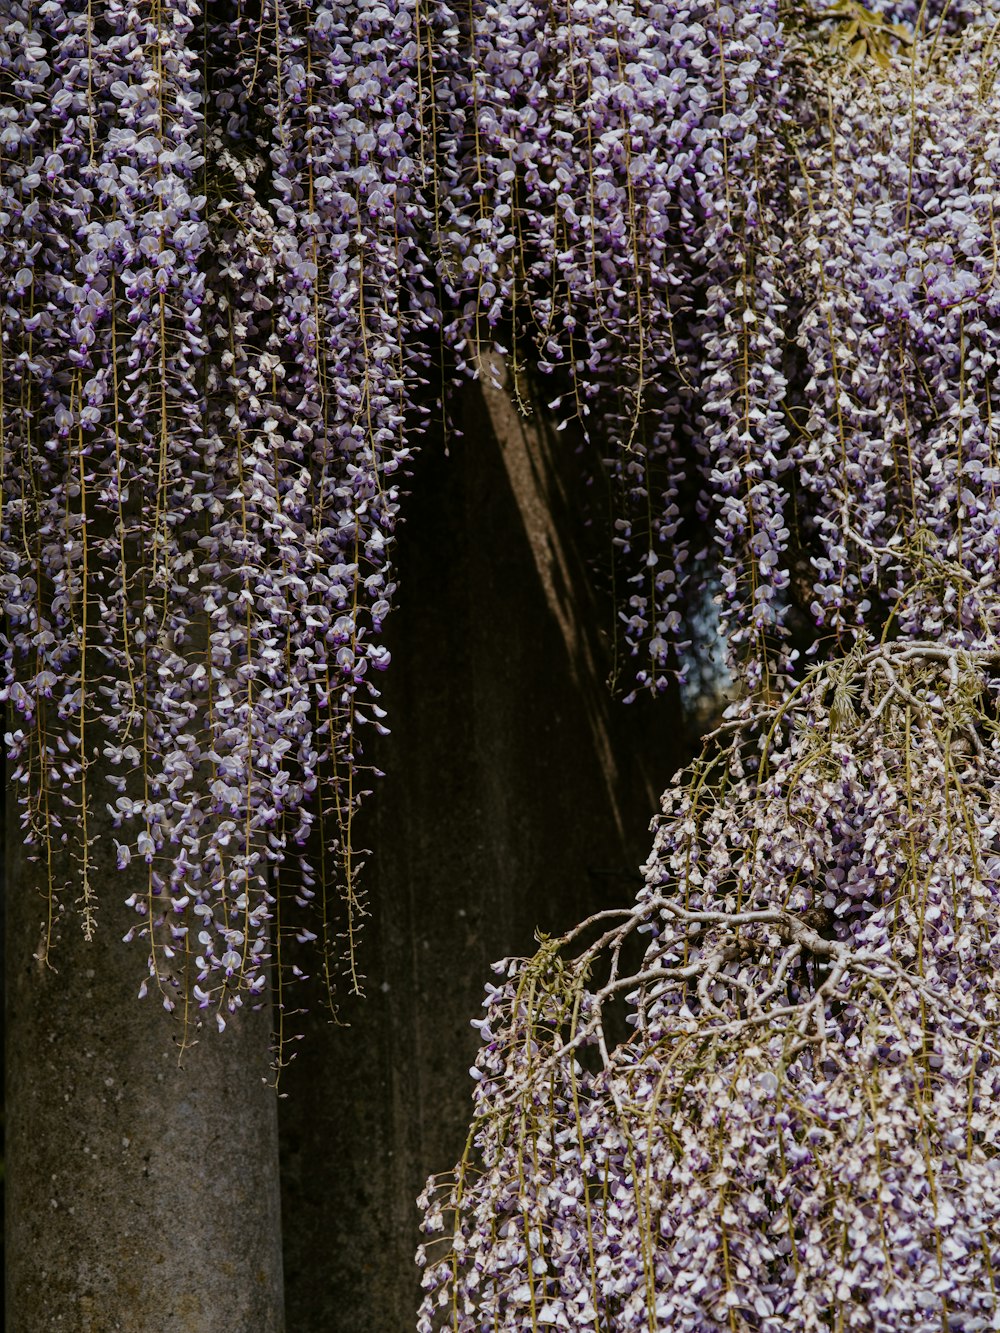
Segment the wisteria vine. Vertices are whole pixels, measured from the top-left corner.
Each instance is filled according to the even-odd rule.
[[[599,913],[526,959],[503,960],[485,997],[469,1144],[455,1170],[429,1180],[423,1206],[421,1333],[561,1329],[580,1331],[981,1330],[1000,1327],[1000,1125],[995,1112],[1000,1055],[998,774],[997,422],[997,47],[1000,13],[994,4],[838,4],[820,6],[672,5],[652,30],[702,59],[676,57],[656,76],[663,99],[678,82],[700,110],[694,157],[658,220],[677,248],[676,291],[658,318],[663,340],[627,338],[625,411],[601,424],[635,512],[648,456],[672,460],[652,544],[632,546],[627,512],[622,545],[675,571],[667,591],[637,579],[628,626],[644,686],[684,659],[675,637],[691,622],[682,587],[692,568],[692,512],[709,525],[706,558],[719,579],[718,614],[738,695],[694,766],[668,789],[635,907]],[[651,9],[616,10],[619,26],[633,33]],[[638,355],[654,347],[649,403]],[[655,159],[668,164],[676,129]]]
[[[600,913],[528,959],[498,963],[499,984],[487,988],[469,1150],[453,1174],[431,1179],[424,1200],[426,1291],[419,1329],[973,1329],[995,1327],[1000,1219],[997,950],[998,830],[996,698],[1000,649],[948,650],[935,641],[901,640],[889,645],[860,641],[844,663],[814,668],[782,710],[742,704],[714,737],[689,782],[666,793],[646,878],[634,908]],[[614,1045],[607,1035],[608,1012],[624,998],[632,1034]]]
[[[389,661],[379,636],[394,590],[390,553],[402,476],[427,406],[421,401],[437,307],[429,242],[433,166],[420,141],[426,108],[422,19],[415,5],[129,3],[3,5],[2,261],[13,282],[4,285],[4,588],[8,625],[5,694],[14,708],[8,744],[21,791],[24,831],[50,865],[50,933],[62,902],[52,844],[67,843],[87,934],[95,928],[96,898],[89,874],[92,814],[109,800],[87,775],[100,757],[113,774],[119,867],[144,860],[148,887],[131,898],[164,1005],[213,1009],[218,1021],[265,985],[266,965],[284,928],[315,941],[331,995],[343,960],[357,989],[356,935],[363,912],[350,829],[364,786],[362,728],[384,729],[375,678]],[[292,925],[279,921],[283,901],[298,911]]]
[[[350,827],[369,778],[363,736],[385,729],[378,688],[403,481],[453,382],[505,359],[518,404],[544,398],[570,437],[588,436],[605,462],[625,692],[662,691],[686,672],[693,623],[712,588],[736,698],[698,763],[668,790],[639,900],[503,966],[487,999],[469,1148],[455,1172],[428,1185],[422,1331],[575,1330],[998,1329],[1000,1182],[997,1172],[998,731],[998,224],[1000,8],[994,0],[557,0],[344,0],[0,0],[0,197],[4,658],[7,742],[24,828],[49,881],[47,949],[74,906],[88,935],[102,928],[94,865],[109,818],[148,960],[142,985],[192,1025],[260,1000],[272,972],[281,1016],[287,968],[272,964],[288,931],[312,946],[326,988],[361,985],[356,940],[365,907]],[[623,1040],[605,1020],[624,1005],[633,1031]]]
[[[151,982],[167,1006],[226,1014],[263,988],[266,969],[286,930],[316,945],[331,996],[342,964],[359,988],[356,937],[364,907],[350,827],[365,786],[363,728],[384,729],[375,678],[388,659],[379,635],[394,592],[391,553],[400,487],[421,431],[453,376],[481,372],[483,346],[508,349],[515,379],[550,371],[561,418],[594,435],[609,460],[623,640],[636,659],[636,686],[662,690],[681,668],[692,520],[701,486],[688,461],[699,385],[704,293],[753,217],[753,203],[721,209],[730,174],[755,153],[759,102],[773,97],[779,43],[772,5],[745,14],[696,4],[687,27],[666,7],[593,6],[559,16],[534,4],[460,11],[439,3],[188,2],[4,4],[2,165],[4,304],[4,578],[9,752],[22,800],[24,834],[45,861],[51,912],[42,954],[74,898],[88,936],[96,927],[95,812],[111,811],[119,866],[146,865],[146,889],[131,894]],[[725,45],[729,72],[711,74],[712,33]],[[719,121],[711,87],[731,108]]]

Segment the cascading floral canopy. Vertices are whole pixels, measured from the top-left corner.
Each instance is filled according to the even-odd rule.
[[[565,1328],[585,1332],[1000,1329],[1000,1169],[997,1164],[1000,597],[997,421],[1000,6],[993,0],[729,0],[469,0],[277,0],[0,0],[0,317],[2,324],[4,695],[24,832],[49,872],[50,932],[77,907],[88,934],[98,928],[97,833],[110,814],[131,891],[150,989],[197,1022],[257,1000],[285,931],[314,946],[321,976],[359,985],[355,942],[364,907],[350,825],[367,784],[363,735],[384,729],[378,689],[402,482],[455,377],[488,374],[500,354],[519,404],[546,375],[551,411],[605,460],[627,691],[661,692],[690,668],[692,616],[713,590],[735,698],[700,760],[668,790],[639,899],[504,965],[487,1001],[469,1147],[457,1170],[427,1188],[423,1333]],[[625,1005],[632,1034],[616,1039],[609,1015]]]
[[[565,1329],[595,1333],[1000,1329],[1000,1120],[996,1113],[1000,1051],[1000,804],[997,418],[999,10],[992,4],[858,5],[717,4],[574,6],[534,15],[545,44],[578,42],[581,89],[596,59],[577,31],[609,13],[622,54],[613,97],[659,109],[625,129],[635,245],[666,241],[633,290],[654,320],[656,279],[665,272],[662,334],[632,335],[617,472],[670,459],[652,567],[673,570],[665,594],[637,581],[635,643],[684,631],[683,580],[707,560],[719,581],[718,610],[738,695],[698,761],[665,794],[643,888],[633,907],[602,912],[525,959],[504,960],[486,997],[468,1148],[454,1171],[431,1179],[424,1196],[422,1333]],[[538,100],[552,126],[585,125],[592,91],[571,116],[562,97]],[[682,505],[693,496],[708,553],[691,560],[693,530]],[[563,255],[586,256],[587,232],[568,225]],[[649,156],[673,185],[657,195],[643,153]],[[658,606],[679,612],[671,625],[651,625]]]
[[[0,25],[0,244],[3,248],[3,577],[8,744],[25,832],[48,868],[50,911],[45,954],[60,918],[78,906],[88,935],[96,928],[95,815],[114,821],[119,866],[146,865],[146,888],[131,895],[152,984],[166,1004],[224,1015],[261,990],[275,941],[288,929],[316,946],[331,993],[343,966],[357,988],[356,935],[364,912],[350,825],[370,775],[362,758],[364,730],[384,731],[376,679],[389,660],[379,636],[395,590],[391,558],[400,487],[422,430],[455,373],[486,374],[484,352],[508,354],[519,399],[527,375],[550,371],[559,419],[594,439],[608,462],[622,646],[634,659],[634,687],[662,691],[682,669],[698,507],[721,502],[714,477],[735,426],[707,388],[747,329],[720,294],[763,210],[755,187],[718,210],[730,182],[749,180],[768,123],[758,104],[781,101],[778,15],[754,6],[747,55],[725,69],[722,121],[706,96],[711,31],[736,42],[737,13],[590,6],[562,18],[534,3],[458,10],[435,3],[197,3],[187,0],[8,3]],[[748,661],[781,619],[763,578],[748,624],[743,572],[730,618],[734,653]],[[761,481],[755,532],[782,539],[780,486]],[[747,551],[723,541],[725,569],[744,569]],[[753,569],[773,571],[773,557],[753,549]]]
[[[363,788],[362,728],[383,729],[375,679],[389,659],[379,637],[394,589],[390,554],[402,475],[423,416],[428,334],[441,325],[434,260],[431,153],[427,138],[433,24],[408,5],[131,3],[3,5],[2,212],[4,287],[4,590],[8,621],[6,694],[14,708],[10,746],[27,834],[43,846],[69,838],[86,930],[94,928],[88,814],[109,799],[87,774],[99,753],[118,777],[111,798],[120,867],[139,857],[148,864],[148,890],[133,897],[153,981],[171,1008],[182,993],[219,1017],[263,987],[283,891],[303,939],[321,938],[321,967],[331,985],[343,953],[356,984],[354,940],[361,913],[349,828]]]

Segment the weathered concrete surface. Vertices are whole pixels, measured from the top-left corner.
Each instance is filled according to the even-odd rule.
[[[368,803],[363,839],[374,850],[365,871],[373,913],[362,944],[369,997],[343,1005],[350,1029],[326,1027],[318,1010],[281,1085],[290,1096],[280,1104],[288,1326],[297,1333],[412,1333],[419,1297],[416,1197],[430,1171],[448,1169],[462,1153],[471,1107],[468,1072],[477,1044],[472,1028],[495,957],[531,951],[533,929],[563,930],[589,911],[631,898],[659,792],[680,760],[678,716],[668,703],[627,708],[610,700],[605,681],[610,666],[603,636],[612,614],[590,590],[579,490],[580,464],[565,436],[550,437],[518,419],[504,392],[471,399],[463,439],[452,443],[450,459],[428,446],[420,460],[399,551],[401,587],[389,634],[394,660],[384,682],[392,736],[381,743],[376,758],[387,774]]]
[[[213,1030],[179,1062],[173,1027],[156,999],[136,1000],[144,959],[143,945],[121,943],[136,915],[122,905],[126,880],[119,872],[97,872],[102,897],[97,938],[88,946],[74,917],[60,929],[50,968],[34,960],[46,907],[38,891],[38,869],[26,860],[11,811],[7,844],[7,1328],[23,1333],[279,1333],[284,1330],[275,1094],[261,1083],[268,1071],[269,1017],[263,1012],[233,1020],[222,1040]]]

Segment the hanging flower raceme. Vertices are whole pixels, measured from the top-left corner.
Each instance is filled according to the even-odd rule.
[[[702,392],[706,310],[718,309],[717,281],[729,290],[744,265],[739,241],[759,210],[758,138],[769,136],[781,95],[778,7],[769,0],[719,6],[712,0],[676,0],[668,4],[571,0],[549,8],[519,0],[499,6],[476,3],[455,21],[463,30],[464,65],[456,74],[452,52],[440,63],[434,101],[434,144],[440,165],[437,207],[441,279],[455,314],[445,331],[462,361],[477,369],[479,345],[490,338],[510,339],[516,398],[526,347],[534,347],[533,365],[552,374],[559,423],[573,420],[605,448],[618,521],[616,582],[621,590],[623,635],[640,687],[661,691],[678,672],[690,544],[683,518],[693,519],[697,473],[691,464],[691,427]],[[733,348],[719,346],[727,371]],[[765,309],[776,299],[763,282]]]
[[[922,46],[910,61],[873,84],[835,69],[832,77],[807,79],[803,104],[812,107],[797,151],[801,173],[789,196],[800,220],[786,229],[787,303],[796,316],[796,341],[805,362],[798,391],[788,403],[800,507],[799,548],[815,571],[808,615],[817,627],[839,632],[895,614],[903,632],[973,643],[993,628],[983,608],[998,557],[997,461],[993,435],[997,308],[998,110],[988,29],[974,31],[946,66],[926,66]]]
[[[268,906],[268,879],[295,854],[282,879],[301,907],[316,898],[316,912],[291,927],[304,938],[320,935],[323,977],[331,994],[344,956],[352,987],[360,985],[355,944],[362,913],[350,826],[362,793],[361,731],[365,724],[384,731],[374,677],[389,661],[378,639],[394,590],[389,560],[398,506],[398,477],[407,465],[421,410],[416,402],[426,369],[426,333],[434,314],[416,225],[428,216],[421,193],[427,181],[414,156],[421,95],[412,74],[414,11],[410,5],[329,6],[320,4],[276,9],[274,39],[261,49],[248,16],[240,13],[214,39],[234,82],[220,90],[211,146],[221,167],[209,205],[217,236],[209,304],[219,315],[210,373],[229,402],[223,432],[236,444],[235,478],[230,447],[212,451],[225,469],[214,478],[220,505],[240,501],[240,524],[219,523],[199,542],[214,582],[233,585],[226,599],[210,594],[215,655],[243,662],[238,686],[212,705],[213,753],[226,766],[218,781],[228,819],[220,826],[218,805],[209,811],[208,839],[224,849],[239,829],[240,852],[218,851],[219,866],[229,861],[230,899],[247,901],[243,885],[253,879]],[[256,924],[261,934],[270,928],[266,909]]]
[[[389,558],[404,471],[425,409],[431,331],[465,361],[483,326],[534,327],[541,368],[568,368],[568,412],[598,410],[624,512],[619,531],[627,645],[639,656],[638,683],[661,689],[675,670],[690,543],[683,522],[694,482],[676,426],[696,399],[705,311],[735,251],[706,266],[706,244],[737,234],[757,208],[756,127],[777,75],[781,50],[772,0],[720,7],[694,0],[666,6],[569,4],[551,23],[533,4],[457,18],[447,5],[302,2],[201,8],[194,0],[93,6],[52,1],[9,13],[2,53],[12,76],[5,112],[3,243],[16,275],[5,317],[5,594],[9,620],[6,693],[16,709],[9,739],[29,837],[47,849],[64,834],[77,864],[86,929],[93,930],[91,812],[107,798],[87,777],[97,755],[111,762],[118,865],[146,864],[146,889],[133,897],[153,979],[171,1008],[179,992],[223,1013],[260,988],[274,930],[279,871],[301,907],[322,887],[317,915],[292,928],[324,937],[322,969],[330,981],[343,935],[354,985],[354,941],[361,912],[349,827],[363,787],[360,731],[382,723],[373,676],[388,660],[378,638],[394,589]],[[343,912],[330,890],[339,872]]]
[[[185,624],[172,613],[170,511],[202,411],[197,372],[204,345],[199,322],[204,280],[199,264],[206,233],[195,177],[201,165],[198,61],[191,44],[197,7],[192,3],[142,7],[110,3],[98,28],[88,8],[47,1],[30,18],[41,100],[23,107],[15,123],[31,131],[8,143],[4,173],[12,203],[2,231],[31,258],[15,285],[16,300],[5,324],[8,417],[5,423],[4,542],[12,573],[7,586],[7,693],[17,719],[9,743],[25,793],[25,829],[35,840],[72,842],[85,928],[94,927],[88,815],[107,795],[88,784],[88,767],[99,750],[141,772],[133,809],[147,855],[157,841],[162,810],[150,789],[149,767],[163,750],[162,723],[151,696],[157,675],[171,677],[177,657],[172,642]]]

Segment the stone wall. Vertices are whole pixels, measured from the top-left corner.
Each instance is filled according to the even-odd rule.
[[[90,829],[103,835],[94,848],[94,882],[100,896],[96,937],[85,943],[75,910],[58,924],[48,964],[37,957],[45,938],[44,866],[28,859],[11,802],[7,836],[6,1327],[24,1333],[281,1333],[283,1322],[276,1098],[261,1080],[269,1073],[270,1014],[239,1014],[222,1037],[213,1029],[181,1057],[173,1040],[178,1029],[152,994],[142,1002],[136,997],[145,964],[142,943],[125,946],[121,938],[137,919],[122,899],[144,883],[141,863],[123,874],[105,862],[113,845],[108,820],[95,809]]]

